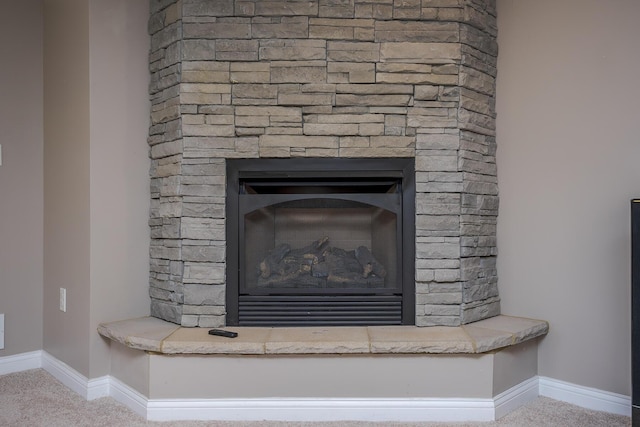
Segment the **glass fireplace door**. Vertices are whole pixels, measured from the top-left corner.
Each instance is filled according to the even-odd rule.
[[[367,325],[413,324],[414,318],[414,207],[413,159],[244,159],[227,162],[227,321],[229,325],[252,326]]]

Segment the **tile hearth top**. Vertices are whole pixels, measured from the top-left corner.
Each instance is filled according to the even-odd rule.
[[[500,315],[495,317],[458,327],[373,326],[369,327],[227,327],[223,329],[238,332],[236,339],[208,335],[209,328],[187,328],[155,318],[147,317],[100,324],[98,328],[99,334],[134,349],[165,354],[242,354],[246,355],[325,354],[465,354],[482,353],[517,344],[547,334],[549,326],[547,321]]]

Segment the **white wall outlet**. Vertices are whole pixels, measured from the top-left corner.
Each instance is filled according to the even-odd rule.
[[[0,314],[0,349],[4,349],[4,314]]]
[[[60,311],[65,312],[67,311],[66,296],[66,292],[67,294],[66,288],[60,288],[59,303],[59,307]]]

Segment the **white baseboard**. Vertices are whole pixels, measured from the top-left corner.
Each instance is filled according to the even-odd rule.
[[[51,355],[45,351],[42,351],[42,368],[44,369],[66,386],[87,400],[91,400],[102,397],[109,396],[110,386],[110,380],[108,376],[105,376],[90,380],[66,364]]]
[[[511,412],[531,402],[537,398],[539,394],[539,385],[538,376],[525,380],[525,381],[494,397],[495,409],[495,420],[499,419]]]
[[[302,422],[317,421],[322,422],[347,420],[377,422],[426,422],[435,421],[450,422],[473,421],[490,421],[494,419],[494,405],[492,399],[323,399],[267,399],[163,400],[149,400],[147,418],[154,421],[184,420],[257,421],[285,421]]]
[[[539,377],[539,395],[569,403],[589,409],[627,416],[631,416],[631,397],[619,394],[574,384],[546,377]]]
[[[90,380],[43,350],[0,358],[0,375],[40,368],[44,369],[66,386],[88,400],[106,396],[110,396],[144,418],[160,421],[177,420],[236,420],[243,421],[262,420],[285,421],[338,421],[347,419],[366,421],[431,422],[489,421],[500,418],[540,395],[586,408],[627,416],[631,416],[631,397],[582,386],[546,377],[534,377],[490,399],[279,399],[149,399],[112,376],[105,376]]]
[[[148,401],[147,397],[138,392],[114,377],[110,377],[110,386],[109,395],[114,399],[144,418],[147,418],[147,413]]]
[[[42,350],[34,351],[10,356],[0,357],[0,375],[2,375],[34,369],[41,368],[42,366]]]

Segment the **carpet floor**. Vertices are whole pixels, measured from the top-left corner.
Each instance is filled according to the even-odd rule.
[[[41,368],[0,376],[0,427],[68,427],[83,426],[136,427],[140,426],[189,427],[209,426],[214,427],[395,427],[403,426],[438,427],[446,426],[479,427],[507,426],[511,427],[538,426],[614,427],[623,426],[631,426],[631,419],[627,417],[589,410],[576,406],[542,397],[494,422],[438,423],[382,423],[349,421],[341,422],[246,422],[190,421],[153,422],[144,419],[109,397],[87,401],[63,385]]]

